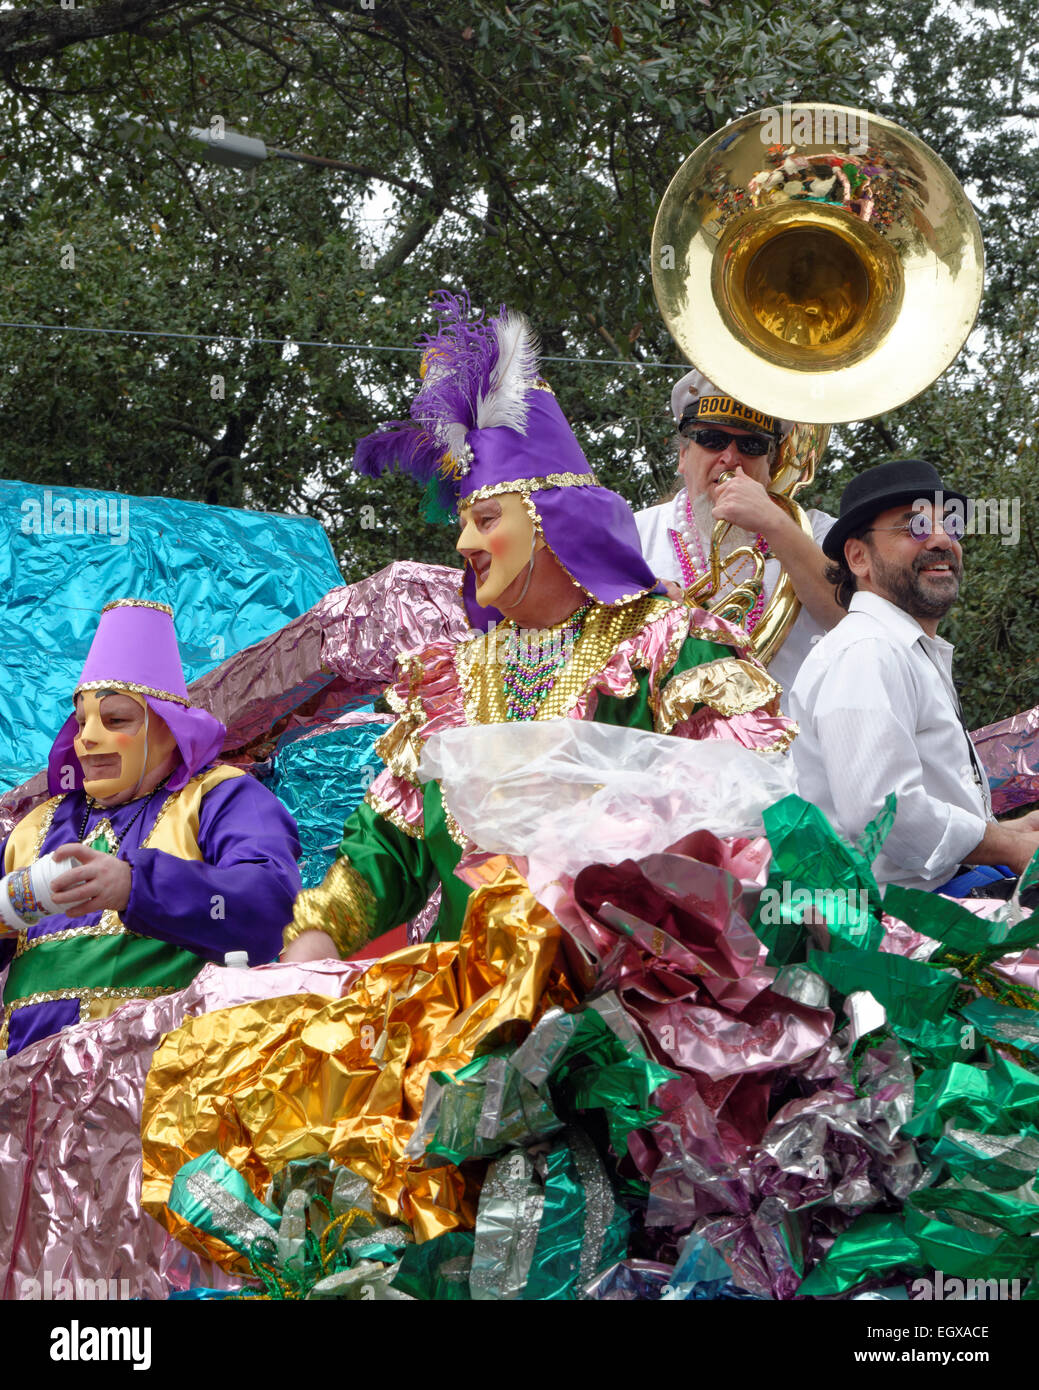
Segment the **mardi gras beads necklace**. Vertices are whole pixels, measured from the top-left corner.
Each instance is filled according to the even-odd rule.
[[[503,684],[506,697],[506,720],[510,721],[534,719],[541,702],[553,688],[561,671],[566,664],[581,633],[584,621],[592,606],[591,601],[578,609],[561,624],[551,629],[510,633],[504,658]]]
[[[141,804],[120,835],[116,834],[109,818],[105,816],[94,828],[88,847],[106,854],[116,855],[119,847],[131,829],[147,808],[154,796],[166,786],[168,776],[154,788],[148,795],[141,799]],[[78,838],[83,844],[87,831],[87,825],[91,811],[105,808],[88,796]]]

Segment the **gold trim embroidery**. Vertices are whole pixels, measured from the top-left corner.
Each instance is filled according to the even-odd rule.
[[[110,610],[122,607],[136,607],[156,610],[166,613],[170,618],[174,618],[174,610],[170,605],[157,601],[132,598],[124,598],[106,603],[101,610],[102,614]]]
[[[52,943],[74,939],[122,935],[132,936],[143,939],[140,933],[136,933],[125,927],[113,909],[104,909],[100,921],[80,928],[69,928],[27,941],[22,941],[23,933],[19,933],[19,941],[15,954],[15,960],[36,947]]]
[[[177,704],[187,708],[191,708],[189,699],[170,692],[137,683],[124,680],[94,680],[77,685],[74,695],[84,691],[88,691],[100,689],[124,690]]]
[[[0,1049],[7,1050],[10,1018],[15,1010],[44,1003],[76,999],[79,1003],[79,1023],[91,1021],[93,1001],[118,999],[124,1001],[156,998],[178,992],[183,986],[138,986],[134,987],[103,987],[46,991],[38,992],[20,999],[9,1005],[4,1006],[2,1026],[0,1026]]]
[[[592,486],[602,486],[594,474],[577,474],[570,471],[531,478],[512,480],[484,486],[475,490],[459,500],[459,509],[470,505],[476,501],[508,493],[516,493],[529,495],[532,491],[553,488]]]
[[[369,789],[365,796],[364,801],[378,814],[382,816],[397,828],[410,837],[417,839],[424,839],[424,827],[422,823],[416,825],[408,822],[401,812],[387,801]]]
[[[464,849],[468,847],[470,843],[469,838],[462,829],[442,799],[446,830],[455,844]]]

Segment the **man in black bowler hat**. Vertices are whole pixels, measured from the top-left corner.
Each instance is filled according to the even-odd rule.
[[[1002,866],[1021,874],[1039,846],[1039,812],[999,825],[992,816],[988,784],[966,730],[952,676],[953,647],[937,635],[938,624],[956,600],[960,587],[966,498],[946,488],[934,466],[910,458],[881,464],[854,478],[842,495],[839,517],[821,545],[831,564],[826,573],[847,616],[819,640],[803,665],[791,692],[790,711],[802,729],[793,749],[801,796],[819,806],[843,837],[854,841],[893,791],[898,799],[894,823],[873,868],[878,881],[927,890],[968,891],[972,884],[950,885],[961,865]],[[980,876],[998,878],[1003,874],[988,868]]]

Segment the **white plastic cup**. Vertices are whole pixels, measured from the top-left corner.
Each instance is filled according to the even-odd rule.
[[[53,899],[51,888],[54,880],[75,866],[76,861],[70,855],[57,860],[54,852],[49,852],[31,866],[14,870],[0,880],[0,921],[10,928],[17,930],[34,925],[43,918],[61,912],[61,908]]]

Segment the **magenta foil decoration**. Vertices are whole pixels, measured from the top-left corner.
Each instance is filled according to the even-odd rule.
[[[174,1291],[197,1286],[235,1287],[238,1283],[187,1250],[140,1208],[141,1163],[140,1117],[144,1083],[160,1037],[190,1017],[252,1000],[304,993],[340,998],[368,963],[323,962],[306,965],[272,965],[250,970],[207,966],[186,990],[154,1000],[128,1002],[107,1019],[82,1024],[34,1044],[0,1066],[0,1298],[95,1296],[102,1279],[109,1297],[162,1300]]]
[[[971,735],[990,784],[993,812],[998,816],[1020,805],[1039,800],[1039,706],[974,731]]]

